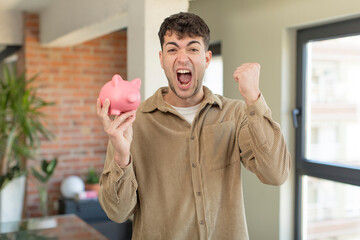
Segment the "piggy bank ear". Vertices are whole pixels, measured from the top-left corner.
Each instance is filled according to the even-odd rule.
[[[141,80],[138,78],[134,79],[130,82],[137,87],[139,90],[141,85]]]
[[[112,78],[112,84],[114,87],[118,86],[122,81],[123,83],[123,80],[121,76],[117,74],[115,74]]]

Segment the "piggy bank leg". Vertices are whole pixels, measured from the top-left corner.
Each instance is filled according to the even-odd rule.
[[[121,111],[120,110],[116,110],[114,109],[110,111],[110,115],[117,115],[117,116],[121,114]]]

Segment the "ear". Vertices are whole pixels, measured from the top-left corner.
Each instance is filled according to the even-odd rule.
[[[139,78],[135,78],[137,79],[134,79],[130,82],[137,87],[139,90],[141,86],[141,79]]]
[[[206,62],[206,69],[210,63],[210,62],[212,58],[212,53],[209,49],[205,54]]]
[[[123,80],[121,76],[117,74],[115,74],[112,78],[112,84],[114,87],[118,86],[122,81],[123,83]]]
[[[159,57],[162,69],[164,69],[163,65],[162,52],[163,51],[159,51]]]

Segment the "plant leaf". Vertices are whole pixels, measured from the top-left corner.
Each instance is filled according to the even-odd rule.
[[[43,183],[46,183],[48,179],[47,176],[44,176],[40,173],[33,167],[31,168],[32,172],[32,173],[37,180]]]

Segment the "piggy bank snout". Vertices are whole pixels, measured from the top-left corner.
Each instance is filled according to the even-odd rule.
[[[135,103],[138,99],[138,94],[134,93],[129,93],[126,98],[129,103]]]

